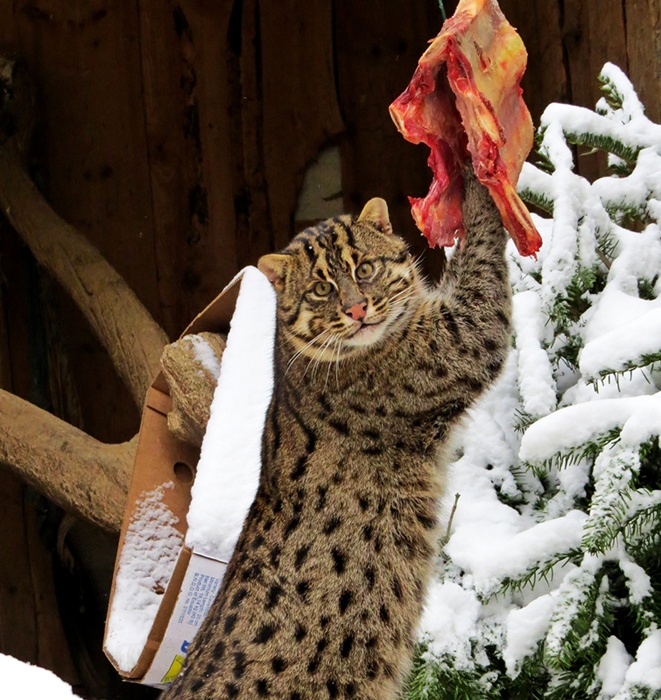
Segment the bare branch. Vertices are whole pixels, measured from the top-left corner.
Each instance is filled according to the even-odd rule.
[[[10,393],[0,390],[0,422],[3,427],[0,442],[0,461],[13,469],[32,486],[66,510],[98,525],[108,531],[119,532],[138,440],[116,445],[105,445],[65,422]]]
[[[178,439],[201,448],[220,369],[220,365],[226,342],[225,337],[219,334],[203,332],[195,335],[188,335],[165,347],[161,361],[162,369],[172,397],[172,409],[167,417],[169,430]]]
[[[87,319],[138,406],[142,406],[146,392],[159,368],[159,362],[167,337],[119,274],[83,236],[54,212],[29,178],[26,161],[34,118],[32,96],[27,74],[20,62],[0,57],[0,209],[30,249],[37,260],[62,286]],[[137,439],[121,445],[106,445],[50,414],[7,392],[0,391],[0,459],[38,490],[68,511],[111,531],[119,531],[136,450]]]
[[[141,407],[147,390],[158,369],[161,352],[167,341],[166,335],[122,278],[92,244],[54,212],[32,182],[25,166],[24,157],[33,119],[31,94],[26,72],[18,61],[0,57],[0,208],[41,265],[57,279],[83,313],[108,354],[114,366],[130,391],[137,405]]]
[[[137,405],[142,406],[146,391],[158,370],[160,355],[167,341],[166,335],[118,273],[82,235],[58,216],[50,207],[31,181],[11,141],[0,146],[0,205],[4,214],[31,250],[37,261],[57,279],[83,313],[109,355],[112,362],[131,393]]]

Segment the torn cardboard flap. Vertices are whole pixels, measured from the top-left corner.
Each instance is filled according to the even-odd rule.
[[[175,678],[184,660],[187,648],[219,590],[229,557],[221,556],[216,558],[185,543],[193,477],[200,458],[199,450],[174,438],[167,428],[167,414],[171,407],[167,383],[160,372],[147,393],[142,419],[134,472],[128,497],[117,555],[104,642],[104,651],[121,676],[126,679],[163,688]],[[245,268],[188,326],[182,336],[203,332],[228,333],[243,280],[248,277],[248,287],[260,273],[254,268]],[[212,467],[222,469],[222,463]]]

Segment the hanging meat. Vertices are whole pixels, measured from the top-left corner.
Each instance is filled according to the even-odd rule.
[[[463,192],[462,169],[470,154],[476,176],[488,189],[501,214],[504,225],[522,255],[535,255],[541,245],[541,237],[535,228],[528,211],[516,192],[516,184],[524,161],[531,149],[533,141],[533,125],[519,86],[528,59],[525,48],[517,32],[507,21],[495,0],[460,0],[454,15],[445,22],[440,32],[420,59],[409,86],[390,106],[390,113],[397,127],[408,141],[428,144],[431,150],[428,162],[434,176],[429,192],[425,198],[410,198],[414,220],[432,247],[453,245],[464,233],[461,205]]]

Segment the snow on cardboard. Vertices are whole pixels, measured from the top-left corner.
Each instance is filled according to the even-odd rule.
[[[275,294],[265,277],[255,268],[245,268],[187,328],[184,335],[208,331],[225,333],[229,330],[207,431],[200,451],[174,438],[167,428],[167,414],[172,404],[163,375],[159,374],[148,391],[144,408],[134,473],[127,502],[115,569],[103,650],[124,679],[164,688],[176,677],[184,661],[187,649],[215,597],[258,484],[263,423],[272,392],[272,355],[275,326]],[[195,483],[190,485],[196,464]]]

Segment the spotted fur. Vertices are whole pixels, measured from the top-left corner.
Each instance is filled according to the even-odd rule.
[[[371,200],[357,220],[343,215],[300,233],[281,254],[263,257],[259,265],[275,286],[278,300],[275,358],[275,388],[264,431],[260,485],[219,594],[191,650],[184,670],[166,697],[202,700],[241,698],[386,700],[394,698],[409,665],[437,541],[437,513],[443,487],[444,464],[440,456],[458,419],[499,373],[507,352],[510,324],[510,297],[504,253],[505,235],[497,212],[485,190],[470,177],[463,209],[468,233],[439,287],[429,287],[422,279],[402,240],[392,234],[384,200]]]

